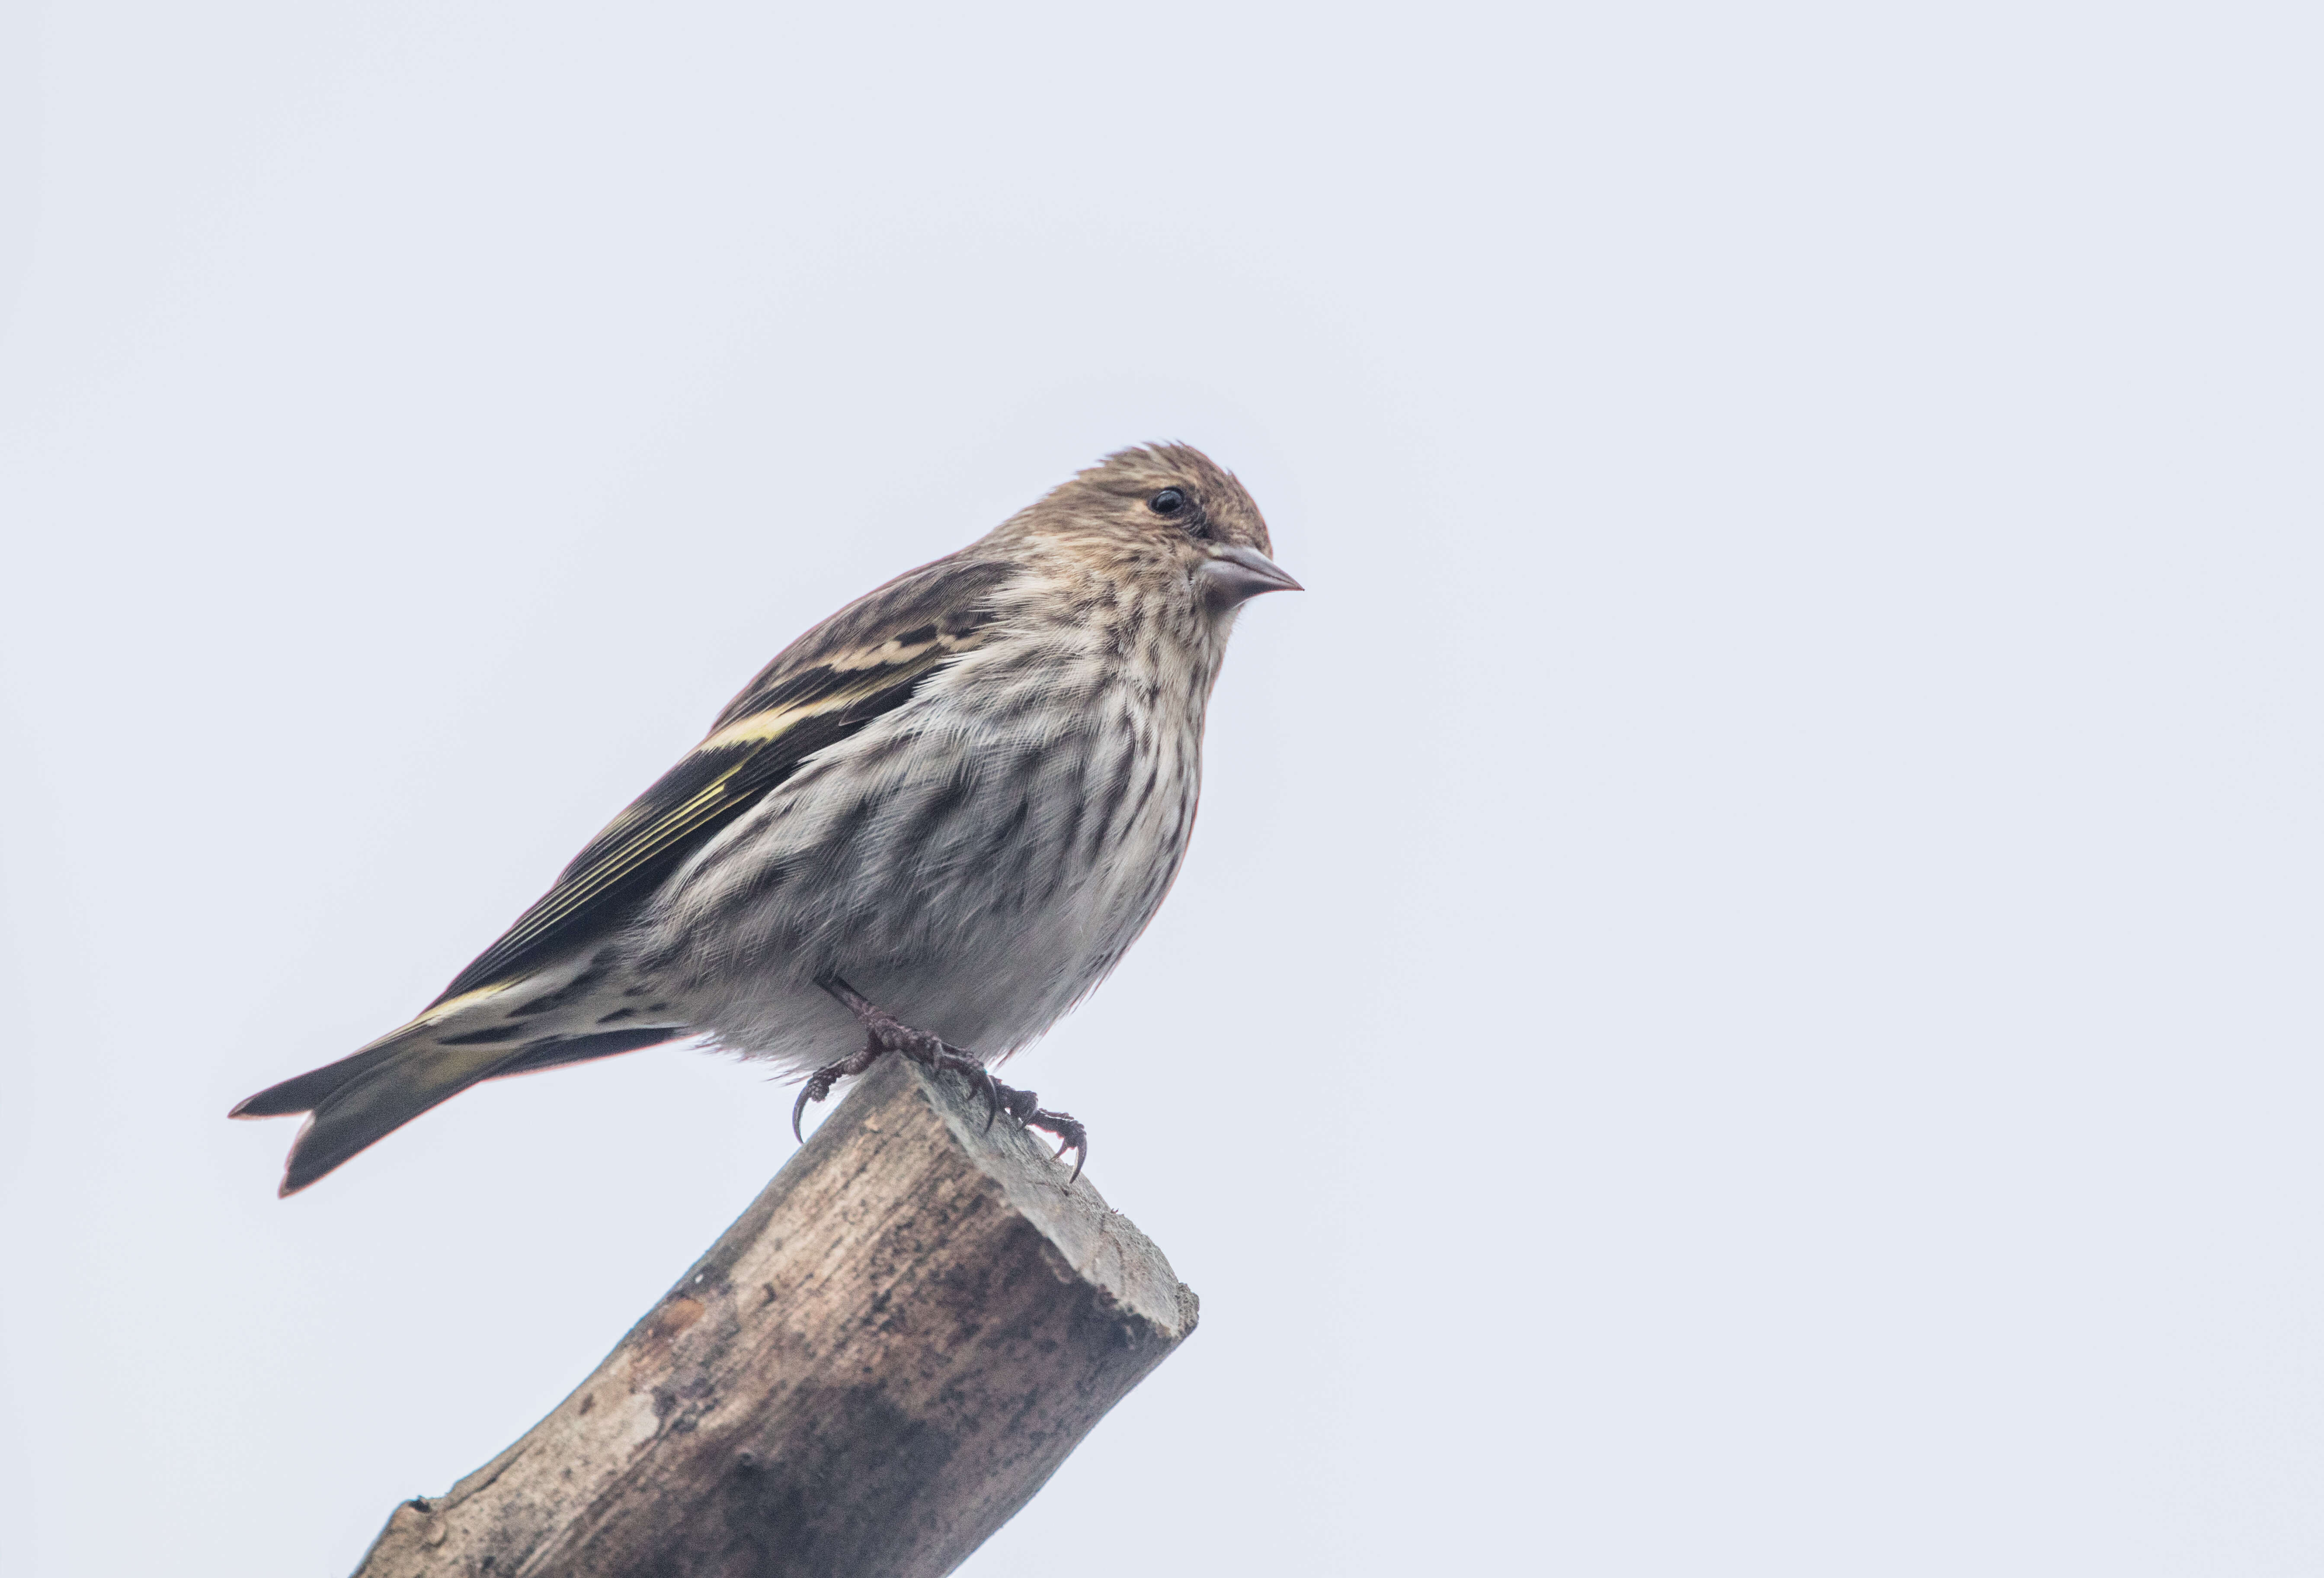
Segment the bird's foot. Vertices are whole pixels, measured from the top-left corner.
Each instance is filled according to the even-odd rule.
[[[1037,1094],[1003,1084],[997,1086],[1002,1106],[1025,1127],[1042,1129],[1061,1140],[1056,1156],[1060,1160],[1068,1150],[1074,1152],[1076,1158],[1070,1184],[1077,1180],[1087,1158],[1088,1144],[1086,1128],[1070,1114],[1040,1109]]]
[[[868,1001],[835,974],[826,974],[816,983],[850,1010],[867,1030],[866,1046],[850,1057],[815,1070],[802,1086],[793,1113],[795,1138],[799,1136],[804,1111],[808,1103],[824,1101],[838,1080],[862,1074],[886,1054],[898,1053],[930,1068],[960,1072],[982,1090],[986,1103],[988,1130],[1002,1106],[1001,1090],[981,1057],[951,1046],[932,1034],[908,1026]]]
[[[861,995],[835,974],[826,974],[817,983],[851,1010],[867,1030],[866,1046],[852,1056],[813,1071],[802,1086],[792,1112],[795,1137],[799,1137],[806,1106],[825,1100],[840,1079],[859,1075],[892,1051],[929,1067],[963,1073],[980,1088],[987,1100],[986,1129],[1004,1109],[1023,1126],[1045,1130],[1059,1139],[1058,1159],[1069,1151],[1076,1154],[1071,1182],[1077,1180],[1086,1160],[1088,1145],[1086,1128],[1070,1114],[1041,1109],[1037,1094],[1000,1084],[981,1058],[903,1023]]]
[[[838,1080],[862,1073],[888,1050],[876,1037],[871,1037],[862,1049],[849,1057],[816,1069],[801,1086],[792,1114],[795,1138],[803,1143],[802,1122],[805,1109],[811,1102],[818,1103],[826,1098]]]

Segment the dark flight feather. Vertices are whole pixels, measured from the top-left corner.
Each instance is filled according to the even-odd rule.
[[[466,993],[515,979],[543,962],[567,954],[624,925],[646,896],[710,838],[798,771],[807,759],[906,703],[946,661],[980,643],[987,620],[984,595],[1011,574],[1010,566],[954,557],[908,573],[853,604],[786,649],[722,712],[706,739],[610,823],[507,932],[454,980],[430,1008]]]

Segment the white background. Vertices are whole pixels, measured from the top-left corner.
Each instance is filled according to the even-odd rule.
[[[1174,900],[1116,980],[1016,1067],[1094,1125],[1093,1175],[1204,1296],[1204,1324],[967,1573],[2312,1573],[2324,1563],[2324,1069],[2319,1069],[2319,24],[2293,5],[796,6],[85,3],[0,12],[0,563],[6,902],[0,1522],[10,1574],[317,1574],[347,1570],[399,1497],[445,1490],[558,1401],[788,1154],[788,1091],[720,1059],[665,1051],[472,1092],[290,1204],[272,1197],[291,1123],[228,1125],[230,1103],[400,1023],[503,926],[772,651],[852,595],[970,538],[1107,448],[1183,438],[1240,472],[1309,592],[1252,605],[1218,693],[1202,830]]]

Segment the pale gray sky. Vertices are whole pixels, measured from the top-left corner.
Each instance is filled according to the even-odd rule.
[[[1204,1573],[2307,1574],[2324,1561],[2324,1066],[2319,1066],[2319,116],[2316,13],[2289,5],[867,7],[88,4],[0,12],[0,485],[7,1043],[0,1230],[0,1564],[26,1578],[344,1572],[401,1496],[444,1490],[553,1405],[789,1153],[787,1092],[715,1058],[659,1052],[468,1094],[290,1204],[272,1194],[292,1124],[226,1124],[231,1102],[399,1023],[491,938],[778,647],[853,595],[967,539],[1109,448],[1176,437],[1239,470],[1308,592],[1250,609],[1219,692],[1201,834],[1174,899],[1114,982],[1017,1067],[1093,1126],[1093,1174],[1204,1296],[1204,1326],[965,1571],[1115,1578]]]

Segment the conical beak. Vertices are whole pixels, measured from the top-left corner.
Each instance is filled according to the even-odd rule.
[[[1249,547],[1223,545],[1213,549],[1211,558],[1200,572],[1219,599],[1231,606],[1264,593],[1284,590],[1304,590],[1300,583],[1266,556]]]

